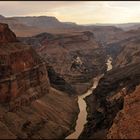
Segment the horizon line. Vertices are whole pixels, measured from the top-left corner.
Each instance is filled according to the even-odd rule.
[[[54,16],[41,15],[35,16],[37,15],[26,15],[28,16],[25,15],[21,16],[23,15],[19,16],[21,15],[17,16],[12,15],[14,16],[5,16],[1,14],[0,15],[1,16],[3,16],[5,18],[15,18],[22,17],[20,18],[24,17],[22,18],[31,17],[53,17],[57,19],[58,21],[64,23],[62,22],[67,22],[74,23],[78,25],[84,25],[88,26],[93,25],[105,25],[103,26],[107,25],[111,25],[114,24],[112,25],[117,24],[117,25],[120,24],[140,24],[140,21],[132,22],[124,22],[120,23],[122,22],[118,23],[106,23],[108,22],[104,23],[99,22],[97,23],[87,23],[81,24],[71,21],[62,21],[58,19],[58,18]]]

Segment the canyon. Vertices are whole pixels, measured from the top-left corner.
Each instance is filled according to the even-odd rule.
[[[0,32],[2,40],[0,42],[0,104],[0,134],[1,134],[0,138],[6,139],[25,138],[55,138],[59,137],[61,138],[72,129],[71,124],[75,118],[75,117],[78,112],[77,97],[71,96],[64,91],[58,90],[51,86],[52,84],[59,88],[59,82],[61,86],[61,81],[63,81],[69,89],[73,88],[65,82],[65,80],[59,77],[55,71],[48,66],[40,57],[31,46],[25,45],[18,41],[15,34],[9,29],[7,24],[0,24]],[[51,76],[52,75],[51,71],[56,75],[58,80],[57,84],[53,82],[54,77]],[[49,75],[51,78],[49,81]],[[54,131],[57,129],[57,132]]]
[[[140,48],[140,28],[139,24],[109,25],[79,25],[75,23],[61,22],[54,17],[48,17],[44,16],[36,17],[15,17],[7,18],[0,15],[0,102],[0,138],[41,138],[47,139],[70,138],[66,136],[75,135],[71,138],[86,139],[136,139],[140,138],[140,119],[139,114],[140,100],[139,96],[140,88],[140,64],[139,60]],[[76,122],[81,114],[81,109],[83,109],[83,116],[80,130]],[[97,80],[98,75],[103,75]],[[78,135],[73,134],[78,131]],[[109,69],[107,65],[111,66]]]
[[[139,120],[139,111],[138,107],[140,102],[139,95],[139,83],[140,85],[139,76],[139,64],[140,66],[139,59],[139,55],[137,55],[139,52],[139,34],[134,36],[127,39],[121,40],[114,43],[109,44],[107,50],[108,54],[112,55],[113,59],[112,60],[113,69],[105,73],[103,77],[101,78],[97,87],[90,96],[86,97],[86,101],[88,105],[88,114],[87,118],[88,122],[85,126],[84,130],[79,137],[80,139],[84,138],[93,139],[97,138],[116,139],[130,139],[128,138],[136,139],[140,137]]]
[[[86,32],[81,32],[70,34],[72,33],[66,34],[55,34],[43,33],[32,37],[20,38],[19,39],[24,43],[30,45],[34,45],[36,50],[45,61],[54,68],[56,72],[60,74],[73,88],[76,92],[77,94],[81,94],[85,92],[91,86],[93,77],[95,77],[95,75],[103,73],[106,69],[106,65],[105,63],[107,58],[106,57],[106,52],[105,50],[96,40],[93,33],[89,31],[84,31]]]

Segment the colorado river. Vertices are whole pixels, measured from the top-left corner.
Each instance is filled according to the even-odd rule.
[[[87,121],[87,112],[86,108],[87,106],[85,101],[84,98],[92,93],[92,92],[97,86],[99,81],[102,76],[97,76],[97,77],[93,79],[93,86],[84,94],[80,96],[78,96],[78,103],[80,111],[78,115],[78,120],[77,118],[75,130],[73,133],[66,137],[66,139],[78,139],[79,135],[82,133],[84,126],[85,123],[86,125]],[[111,57],[109,57],[106,64],[107,64],[107,71],[111,70],[112,68],[112,61]]]

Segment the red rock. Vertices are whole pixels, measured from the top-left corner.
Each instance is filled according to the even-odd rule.
[[[16,36],[9,28],[7,24],[1,23],[0,24],[0,43],[5,43],[12,42],[16,42],[17,41]]]
[[[16,36],[9,28],[7,24],[0,24],[0,44],[1,42],[0,49],[0,98],[0,102],[8,102],[18,96],[26,93],[29,89],[34,87],[37,86],[45,86],[47,90],[49,87],[49,79],[47,75],[47,73],[46,64],[42,62],[39,56],[38,55],[30,46],[17,42]],[[40,91],[40,92],[42,96],[42,91]],[[44,89],[45,88],[41,89],[44,90]]]
[[[139,110],[140,104],[140,86],[138,86],[134,92],[129,95],[128,95],[125,97],[123,110],[120,111],[115,118],[113,122],[113,124],[108,133],[107,138],[112,139],[139,139],[140,137],[140,114]]]

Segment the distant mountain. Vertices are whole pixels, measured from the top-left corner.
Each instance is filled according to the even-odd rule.
[[[130,30],[134,30],[140,28],[140,23],[123,23],[121,24],[94,24],[97,26],[114,26],[118,28],[120,28],[126,31]]]
[[[116,27],[121,28],[125,30],[132,30],[140,28],[140,23],[127,23],[125,24],[117,24],[115,25]]]
[[[63,24],[54,17],[42,16],[37,17],[33,16],[35,17],[12,17],[8,19],[11,19],[26,25],[29,26],[34,26],[38,27],[43,26],[51,27],[56,26],[54,27],[63,26],[61,25]]]
[[[5,17],[1,15],[0,14],[0,19],[4,21],[1,22],[9,22],[18,23],[25,24],[27,26],[34,26],[38,27],[42,26],[51,27],[58,27],[70,25],[76,25],[76,23],[68,22],[60,22],[57,18],[49,16],[36,16],[20,17]]]
[[[92,25],[97,26],[114,26],[118,28],[120,28],[127,31],[127,30],[131,30],[136,29],[140,27],[140,23],[129,23],[115,24],[102,24],[99,23],[95,24],[90,24],[86,26],[94,26]]]
[[[53,32],[59,32],[64,31],[68,29],[77,27],[77,25],[76,23],[68,22],[60,22],[57,18],[49,16],[41,16],[35,17],[37,16],[21,17],[8,17],[0,16],[0,23],[4,23],[8,24],[13,31],[19,36],[29,36],[44,32],[44,31]]]
[[[87,31],[92,31],[98,39],[98,40],[105,39],[109,36],[112,36],[118,32],[122,32],[122,30],[137,29],[140,25],[139,23],[120,24],[97,24],[83,25],[79,25],[75,23],[71,22],[63,22],[59,21],[56,17],[46,16],[36,16],[18,17],[5,17],[1,15],[0,16],[0,23],[4,23],[8,24],[11,29],[15,32],[17,36],[22,37],[32,36],[45,32],[59,34],[64,33],[75,32],[79,32],[89,30]]]

